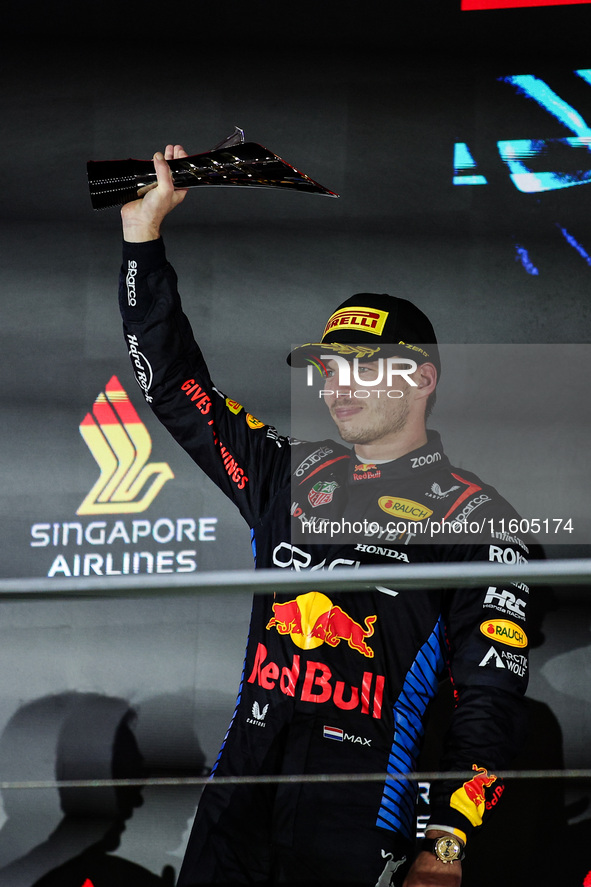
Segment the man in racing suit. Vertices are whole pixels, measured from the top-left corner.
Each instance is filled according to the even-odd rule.
[[[179,887],[210,884],[338,884],[344,887],[460,885],[463,848],[505,791],[496,771],[508,765],[520,739],[522,699],[526,684],[528,588],[507,583],[498,587],[399,591],[384,587],[352,594],[284,594],[279,581],[275,596],[255,596],[238,702],[214,769],[215,776],[385,774],[381,781],[290,781],[234,785],[212,781],[203,794],[179,879]],[[525,541],[505,534],[502,522],[518,516],[498,492],[471,473],[451,467],[437,434],[425,429],[426,404],[435,389],[439,367],[435,338],[427,318],[410,302],[366,293],[345,302],[331,317],[321,344],[291,354],[291,363],[305,363],[305,354],[328,352],[325,398],[342,438],[355,448],[330,440],[303,444],[280,435],[214,386],[180,303],[175,273],[166,259],[159,225],[187,193],[174,190],[164,156],[156,154],[157,188],[122,209],[125,243],[120,295],[125,337],[137,379],[152,409],[180,444],[237,506],[251,529],[256,567],[293,566],[310,569],[483,560],[510,564],[530,557]],[[447,669],[452,677],[456,704],[441,766],[450,776],[431,785],[431,822],[423,845],[414,850],[416,785],[397,776],[415,770],[429,703]],[[383,348],[392,341],[408,359],[395,384],[398,395],[387,399],[345,397],[339,354],[349,354],[352,335]],[[443,542],[436,533],[427,545],[416,539],[425,520],[436,527],[446,522],[456,530]],[[375,383],[375,353],[372,360],[359,360],[350,387]],[[357,333],[363,311],[375,312],[381,332]],[[473,512],[485,533],[457,532]],[[187,155],[180,146],[167,146],[166,159]],[[330,536],[326,529],[338,517],[343,532]]]

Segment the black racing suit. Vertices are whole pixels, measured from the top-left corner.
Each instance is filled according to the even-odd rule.
[[[215,776],[266,774],[397,774],[415,771],[428,706],[443,674],[450,672],[456,701],[441,767],[475,774],[432,783],[431,822],[467,835],[489,815],[504,790],[494,771],[507,766],[519,740],[523,694],[527,683],[528,588],[516,584],[446,590],[396,590],[395,586],[354,593],[284,594],[279,579],[275,595],[255,596],[245,660],[236,709],[215,766]],[[482,560],[510,564],[529,558],[528,543],[508,533],[509,521],[518,515],[498,493],[471,473],[451,467],[434,431],[425,446],[384,465],[362,465],[350,449],[332,440],[297,444],[261,422],[214,387],[181,305],[174,271],[166,261],[162,240],[143,244],[125,244],[120,294],[125,336],[137,380],[155,413],[185,450],[237,505],[250,528],[257,568],[319,569]],[[415,826],[415,784],[385,777],[378,781],[318,782],[230,786],[212,781],[203,795],[178,885],[315,882],[363,885],[387,884],[402,857],[411,858]],[[456,527],[479,518],[480,534],[425,535],[424,529],[444,519]],[[343,519],[343,535],[335,539],[323,530],[322,520]],[[354,523],[366,521],[361,533]]]

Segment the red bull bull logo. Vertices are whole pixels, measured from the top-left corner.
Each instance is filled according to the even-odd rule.
[[[471,768],[476,771],[476,775],[453,793],[450,800],[450,806],[460,812],[475,826],[481,825],[486,803],[485,790],[494,784],[497,780],[497,776],[488,773],[487,769],[474,764]]]
[[[341,607],[333,605],[331,600],[322,593],[311,592],[297,596],[294,600],[273,603],[273,616],[265,628],[269,629],[275,628],[282,635],[289,634],[293,642],[302,649],[307,650],[313,649],[325,643],[334,648],[342,641],[346,641],[350,648],[369,658],[373,658],[375,652],[365,641],[374,634],[374,624],[378,616],[372,615],[364,619],[365,627],[351,618]]]
[[[361,463],[354,466],[353,477],[354,481],[377,479],[381,477],[381,471],[375,463]]]
[[[267,648],[260,642],[256,651],[254,665],[246,682],[256,684],[266,690],[278,690],[288,697],[297,697],[300,701],[321,704],[331,702],[339,709],[347,711],[356,710],[377,719],[381,718],[385,680],[385,676],[364,671],[359,685],[349,685],[340,680],[334,680],[332,671],[326,663],[310,660],[305,663],[305,669],[303,673],[300,654],[293,655],[291,664],[282,667],[274,661],[269,661]]]

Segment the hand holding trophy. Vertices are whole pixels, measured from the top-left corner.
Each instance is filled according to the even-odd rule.
[[[178,156],[167,159],[174,189],[181,190],[198,186],[238,186],[291,189],[333,197],[339,195],[324,187],[259,144],[245,141],[243,130],[236,128],[232,135],[214,147],[211,151],[191,156]],[[95,210],[111,207],[120,206],[142,197],[158,185],[157,175],[152,160],[139,160],[130,158],[126,160],[104,161],[89,161],[87,165],[88,180],[92,205]]]

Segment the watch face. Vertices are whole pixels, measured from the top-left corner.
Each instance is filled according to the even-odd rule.
[[[462,858],[462,846],[459,840],[449,835],[437,838],[434,844],[434,853],[443,863],[453,862]]]

